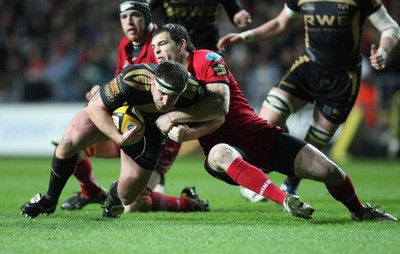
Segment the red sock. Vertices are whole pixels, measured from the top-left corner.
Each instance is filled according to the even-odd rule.
[[[248,163],[239,157],[233,161],[226,171],[229,176],[236,182],[242,186],[255,192],[279,204],[283,205],[286,194],[281,190],[270,180],[266,174],[256,167]]]
[[[89,158],[86,158],[88,159],[83,160],[77,164],[76,171],[75,169],[74,175],[77,179],[80,185],[81,189],[81,195],[85,197],[96,197],[100,194],[101,189],[100,185],[96,182],[92,169],[91,163]]]
[[[162,193],[156,192],[152,192],[150,196],[152,201],[152,211],[160,211],[179,212],[183,212],[194,211],[195,209],[195,205],[191,200],[184,198],[172,196],[169,196]]]
[[[354,187],[349,176],[346,176],[346,178],[345,182],[337,186],[326,186],[331,195],[337,200],[341,202],[348,208],[350,212],[355,213],[359,211],[363,208],[363,206],[359,199],[357,195]]]
[[[181,145],[181,143],[176,142],[172,140],[168,140],[168,141],[162,150],[158,160],[155,167],[156,170],[164,174],[168,172],[176,158],[179,152]]]

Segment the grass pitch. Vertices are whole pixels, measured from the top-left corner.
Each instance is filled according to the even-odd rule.
[[[165,254],[194,253],[331,253],[400,253],[400,223],[391,223],[353,222],[344,206],[332,198],[322,184],[306,180],[300,186],[299,195],[316,209],[313,219],[308,221],[284,213],[282,207],[270,201],[263,203],[252,203],[244,201],[239,194],[238,187],[230,186],[211,177],[202,169],[203,161],[202,157],[185,157],[177,160],[173,168],[167,175],[167,194],[178,195],[183,187],[195,185],[200,197],[208,199],[211,207],[211,213],[174,213],[160,212],[125,214],[119,219],[102,219],[100,205],[90,205],[79,211],[64,211],[59,208],[51,216],[40,216],[32,220],[18,214],[20,206],[38,192],[44,193],[47,189],[51,158],[0,158],[0,253],[161,253]],[[359,160],[340,165],[349,173],[362,201],[377,205],[398,218],[400,217],[400,161]],[[97,179],[102,185],[108,188],[112,181],[119,176],[119,160],[92,159]],[[68,183],[60,199],[60,203],[80,188],[73,176]],[[284,176],[273,172],[269,177],[279,185]]]

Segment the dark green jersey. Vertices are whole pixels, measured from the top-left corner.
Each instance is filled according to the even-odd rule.
[[[304,22],[305,36],[305,52],[313,62],[321,66],[325,69],[344,69],[353,68],[361,63],[361,51],[360,46],[362,30],[367,17],[378,9],[381,5],[380,1],[374,0],[286,0],[287,6],[293,11],[302,14]]]

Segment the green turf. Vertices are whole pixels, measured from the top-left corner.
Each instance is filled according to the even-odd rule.
[[[306,180],[302,183],[299,194],[316,209],[313,219],[308,221],[290,216],[282,211],[282,207],[272,202],[254,204],[241,199],[237,187],[227,185],[209,176],[202,168],[202,160],[196,157],[180,158],[167,176],[167,194],[178,195],[185,185],[195,185],[200,196],[210,200],[211,213],[147,213],[125,214],[119,219],[101,219],[101,210],[99,205],[91,205],[80,211],[70,212],[57,209],[55,213],[49,216],[40,216],[32,220],[18,214],[20,206],[38,192],[45,192],[48,182],[50,158],[0,158],[0,253],[171,253],[175,254],[208,253],[340,253],[400,253],[400,223],[360,223],[352,221],[346,209],[339,203],[332,199],[323,185]],[[350,175],[363,202],[369,202],[373,205],[378,205],[395,216],[400,217],[400,161],[354,160],[348,164],[342,165]],[[97,180],[108,188],[112,180],[118,177],[119,160],[93,159]],[[76,181],[71,178],[60,199],[63,200],[79,189]],[[276,183],[282,182],[283,176],[273,172],[270,176]]]

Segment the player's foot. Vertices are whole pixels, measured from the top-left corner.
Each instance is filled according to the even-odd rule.
[[[312,218],[312,214],[316,210],[309,205],[303,202],[300,197],[296,195],[288,194],[285,199],[284,202],[284,211],[285,211],[291,214],[296,217],[300,217],[308,220]]]
[[[209,204],[207,200],[201,199],[196,192],[194,185],[193,187],[185,187],[181,192],[181,198],[190,199],[195,205],[195,210],[193,211],[209,212],[210,210]]]
[[[397,221],[397,218],[389,214],[374,207],[367,203],[364,207],[360,212],[354,213],[351,216],[353,220],[360,221]]]
[[[104,204],[107,194],[106,190],[103,188],[101,188],[100,193],[96,196],[92,198],[88,197],[84,197],[81,192],[78,192],[73,196],[68,199],[62,203],[61,208],[67,210],[74,210],[81,209],[87,205],[90,204],[95,203]]]
[[[20,209],[20,214],[23,215],[32,219],[36,217],[40,214],[44,214],[45,213],[48,215],[53,213],[56,209],[57,204],[57,200],[53,200],[45,197],[45,196],[40,193],[39,193],[32,197],[30,201],[22,205]]]
[[[119,218],[122,214],[124,211],[124,207],[122,204],[122,203],[118,197],[113,197],[115,196],[111,195],[111,191],[109,191],[106,198],[105,203],[105,204],[103,207],[103,215],[102,213],[103,218]],[[111,190],[113,185],[117,183],[115,182],[111,185],[110,190]]]
[[[266,202],[267,200],[264,196],[260,195],[259,194],[252,191],[244,187],[241,186],[239,187],[240,195],[246,200],[254,203],[259,202]]]
[[[295,176],[288,176],[280,186],[281,190],[288,194],[294,194],[294,196],[297,192],[298,187],[300,180],[300,179]]]

